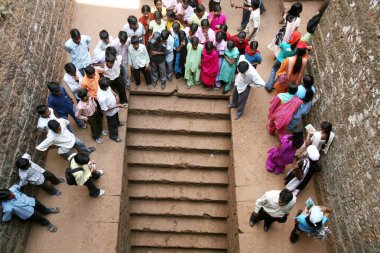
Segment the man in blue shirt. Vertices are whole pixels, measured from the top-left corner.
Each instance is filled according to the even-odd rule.
[[[49,222],[43,215],[51,213],[59,213],[60,211],[59,207],[49,208],[46,207],[36,199],[28,196],[20,192],[20,185],[14,185],[9,189],[0,189],[0,200],[2,205],[3,213],[2,221],[7,222],[11,220],[13,214],[14,214],[23,220],[33,221],[43,226],[46,226],[50,232],[57,232],[57,227]]]
[[[52,82],[48,83],[48,88],[51,93],[49,94],[48,101],[48,105],[49,107],[54,109],[58,115],[59,119],[60,118],[68,119],[68,115],[69,115],[75,120],[77,124],[80,128],[84,129],[86,128],[86,124],[75,116],[75,113],[72,99],[69,97],[65,89],[57,83],[55,82]]]
[[[70,30],[71,39],[67,40],[64,46],[65,51],[66,51],[71,54],[72,60],[72,62],[81,74],[84,76],[84,68],[90,65],[91,61],[91,58],[89,52],[89,46],[91,39],[89,36],[85,35],[81,35],[78,29],[71,29],[73,30]]]

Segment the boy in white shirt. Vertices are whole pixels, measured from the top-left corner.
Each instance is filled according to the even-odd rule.
[[[79,97],[77,96],[77,92],[81,87],[83,77],[79,71],[77,69],[73,63],[69,63],[65,64],[64,68],[66,72],[63,78],[64,82],[67,84],[74,96],[77,101],[79,101]]]
[[[97,44],[94,50],[94,53],[92,61],[94,63],[103,63],[105,60],[105,51],[108,46],[111,46],[111,42],[113,39],[113,37],[109,35],[109,34],[106,30],[102,30],[99,32],[99,36],[100,40]]]
[[[144,76],[147,85],[151,85],[152,83],[152,79],[149,67],[150,61],[149,55],[145,46],[145,45],[139,43],[139,39],[136,35],[131,38],[131,45],[129,45],[128,50],[128,64],[130,65],[132,74],[134,75],[135,81],[137,88],[141,83],[140,76],[140,72],[142,72]]]
[[[38,105],[36,109],[37,112],[40,116],[38,120],[37,127],[38,130],[47,132],[48,131],[48,127],[47,125],[49,121],[53,119],[56,120],[57,118],[54,113],[53,109],[48,107],[47,105]]]
[[[59,178],[49,171],[32,162],[29,154],[25,153],[21,158],[17,159],[16,166],[19,170],[19,174],[20,180],[19,184],[21,187],[26,185],[29,183],[33,185],[37,185],[46,192],[51,195],[59,195],[62,193],[52,185],[56,185],[60,183],[65,182],[65,178]],[[47,181],[51,181],[50,185]]]

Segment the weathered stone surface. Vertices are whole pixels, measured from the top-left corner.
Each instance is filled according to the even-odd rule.
[[[35,161],[42,162],[45,158],[35,152],[35,146],[42,136],[36,130],[37,116],[34,109],[37,105],[45,102],[47,93],[46,83],[51,80],[60,80],[64,59],[63,44],[68,32],[74,5],[73,0],[49,1],[21,0],[23,1],[5,1],[6,19],[0,22],[0,105],[1,109],[0,116],[0,133],[1,137],[0,152],[0,188],[5,188],[17,181],[17,175],[13,165],[16,158],[25,152],[31,153]],[[0,226],[0,244],[1,252],[22,252],[24,246],[22,242],[26,236],[29,228],[24,222],[13,221],[8,225]]]
[[[337,136],[327,156],[322,158],[323,172],[316,175],[316,185],[322,202],[333,208],[334,214],[330,225],[332,229],[332,237],[329,241],[331,252],[378,252],[380,245],[380,211],[379,204],[380,138],[379,134],[380,96],[379,84],[380,76],[379,68],[380,4],[376,1],[359,0],[341,1],[336,0],[331,2],[324,15],[313,39],[312,68],[318,90],[315,104],[311,113],[312,117],[310,121],[317,126],[324,120],[332,122],[334,131]]]

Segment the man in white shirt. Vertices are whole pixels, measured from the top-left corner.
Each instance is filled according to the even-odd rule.
[[[102,77],[99,81],[99,88],[97,94],[97,99],[101,109],[107,117],[107,122],[110,139],[116,142],[122,142],[122,140],[118,134],[118,126],[124,126],[126,122],[121,122],[118,115],[119,109],[124,107],[124,105],[117,103],[117,94],[113,92],[110,87],[111,83],[110,79],[106,77]]]
[[[252,1],[252,4],[251,11],[247,27],[246,26],[245,31],[247,34],[247,41],[251,42],[251,41],[255,40],[260,26],[260,3],[258,0],[256,1]]]
[[[236,120],[240,118],[242,114],[249,95],[251,85],[256,88],[265,86],[265,81],[261,77],[253,66],[246,60],[244,55],[241,55],[237,66],[238,72],[239,72],[235,80],[235,85],[233,97],[232,102],[229,106],[229,108],[237,108],[235,119]]]
[[[16,166],[19,170],[19,174],[20,180],[19,185],[22,187],[29,183],[33,185],[37,185],[46,192],[51,195],[59,195],[62,193],[57,189],[52,185],[56,185],[60,183],[65,182],[65,179],[56,177],[53,173],[49,171],[44,169],[38,165],[31,161],[31,156],[26,153],[20,158],[16,160]],[[50,185],[47,181],[51,181]]]
[[[151,85],[152,83],[152,79],[149,67],[150,62],[150,58],[146,48],[143,44],[139,43],[139,40],[137,36],[133,36],[131,39],[131,45],[129,45],[128,50],[128,64],[130,65],[132,74],[134,75],[135,83],[138,88],[141,83],[140,76],[140,72],[142,72],[144,76],[147,85]]]
[[[139,42],[142,43],[144,43],[145,28],[144,27],[137,19],[135,16],[129,16],[128,19],[128,24],[125,24],[123,27],[123,31],[125,31],[130,39],[132,36],[136,36],[139,38]]]
[[[38,130],[48,132],[48,127],[47,125],[50,120],[56,120],[57,118],[54,113],[53,109],[48,107],[47,105],[38,105],[36,109],[37,112],[40,116],[38,120],[37,127]]]
[[[65,51],[66,51],[71,54],[72,60],[72,62],[80,72],[84,77],[84,68],[91,64],[91,58],[89,52],[89,46],[91,39],[89,36],[85,35],[81,35],[78,29],[73,29],[70,31],[71,39],[67,40],[64,46]]]
[[[285,189],[281,191],[279,190],[273,190],[265,192],[260,198],[256,200],[254,212],[250,216],[249,224],[251,227],[259,221],[264,220],[264,230],[266,233],[269,229],[272,223],[276,221],[280,223],[285,223],[290,212],[296,202],[296,198],[291,191]]]
[[[105,30],[103,30],[99,32],[99,36],[100,40],[97,44],[94,50],[94,54],[93,56],[92,63],[103,63],[105,60],[105,52],[107,47],[110,46],[111,46],[111,42],[113,39],[113,37],[109,35],[109,33]]]
[[[72,148],[75,148],[78,152],[82,152],[88,154],[92,153],[96,148],[92,147],[87,148],[84,142],[67,129],[68,124],[69,126],[69,121],[65,119],[62,118],[54,120],[50,120],[48,123],[48,129],[49,127],[48,133],[46,139],[35,148],[40,151],[46,151],[49,147],[54,145],[58,147],[58,152],[63,158],[67,159],[72,153]]]
[[[67,84],[74,96],[77,101],[79,101],[80,100],[77,94],[77,92],[81,87],[83,77],[79,71],[77,69],[73,63],[69,63],[65,64],[64,68],[66,72],[63,78],[64,82]]]
[[[103,75],[109,78],[111,82],[111,87],[116,93],[117,91],[120,98],[120,103],[124,105],[126,107],[128,106],[128,102],[126,94],[125,86],[122,79],[120,75],[121,73],[122,56],[121,55],[117,55],[117,56],[111,54],[107,54],[106,56],[106,60],[105,62]]]
[[[118,38],[113,39],[111,43],[111,44],[116,50],[118,55],[122,56],[122,62],[120,66],[123,79],[124,83],[127,87],[127,89],[129,89],[130,83],[128,72],[128,47],[130,44],[130,40],[128,37],[127,33],[124,31],[120,31],[118,35]]]

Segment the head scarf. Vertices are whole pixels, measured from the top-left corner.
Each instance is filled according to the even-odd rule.
[[[318,206],[314,206],[310,209],[310,213],[309,218],[311,222],[312,222],[315,226],[317,222],[318,223],[322,221],[324,214],[323,216],[323,212],[322,212],[320,207]]]
[[[318,161],[320,157],[320,154],[318,150],[314,145],[311,145],[307,147],[307,152],[308,156],[311,161]]]
[[[291,45],[297,44],[300,41],[301,37],[301,33],[298,31],[294,31],[291,36],[290,40],[287,42]]]

